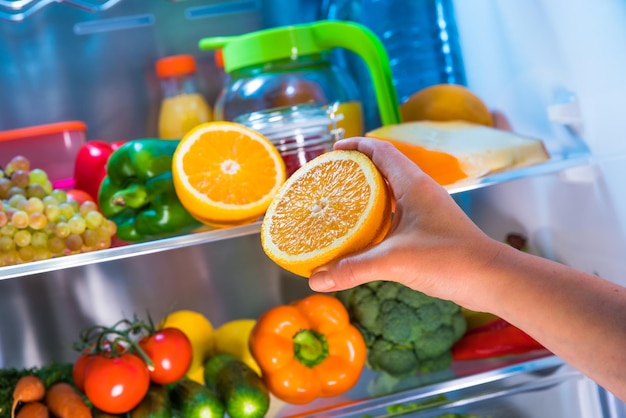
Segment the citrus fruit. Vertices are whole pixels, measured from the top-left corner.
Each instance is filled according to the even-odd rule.
[[[220,121],[206,123],[199,125],[186,134],[181,140],[173,156],[172,169],[174,186],[179,200],[189,213],[203,223],[211,225],[231,225],[254,221],[264,214],[271,200],[285,180],[286,176],[284,163],[278,151],[268,139],[256,131],[237,123]]]
[[[215,338],[215,353],[224,353],[232,355],[242,361],[255,371],[257,374],[261,375],[261,371],[249,348],[249,337],[256,323],[255,319],[237,319],[225,323],[216,329],[214,334]]]
[[[403,122],[416,121],[464,121],[492,127],[493,119],[490,111],[483,101],[469,89],[461,85],[449,84],[436,84],[422,89],[411,95],[400,107]]]
[[[190,310],[178,310],[167,315],[161,322],[158,327],[160,329],[171,327],[181,330],[190,340],[192,347],[192,361],[187,374],[190,378],[195,375],[199,375],[196,370],[202,368],[207,358],[213,353],[214,345],[214,329],[210,321],[202,314],[198,312]]]
[[[338,150],[325,153],[304,164],[281,187],[268,209],[261,225],[261,240],[264,251],[276,264],[297,275],[309,277],[314,269],[345,255],[365,248],[381,240],[387,232],[391,222],[391,199],[385,180],[371,160],[363,153],[353,150]]]

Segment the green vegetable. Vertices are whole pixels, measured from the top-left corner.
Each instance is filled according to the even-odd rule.
[[[165,236],[169,234],[185,232],[200,225],[183,206],[177,197],[172,178],[172,158],[179,141],[154,139],[137,139],[124,144],[111,155],[107,163],[107,174],[100,187],[98,198],[99,206],[104,216],[115,222],[117,226],[117,237],[125,241],[137,241]]]
[[[223,402],[230,418],[249,418],[264,417],[269,408],[270,399],[268,390],[263,381],[257,373],[245,363],[234,356],[226,353],[219,353],[209,358],[205,364],[204,371],[205,385],[210,388],[215,388]]]
[[[362,333],[368,347],[368,366],[375,370],[380,370],[396,377],[401,377],[419,372],[434,372],[447,369],[452,363],[451,346],[463,336],[466,329],[466,323],[459,306],[450,301],[434,298],[395,282],[385,281],[376,281],[338,292],[337,296],[347,308],[352,322]]]
[[[189,418],[223,418],[225,411],[224,405],[216,393],[212,390],[197,382],[187,379],[182,379],[173,385],[170,391],[170,397],[173,407],[182,417]]]
[[[73,384],[72,373],[72,369],[73,365],[68,363],[54,363],[48,366],[38,368],[20,369],[13,368],[9,369],[0,369],[0,418],[7,418],[11,416],[12,393],[17,382],[21,377],[28,375],[34,375],[40,378],[43,382],[45,387],[48,388],[55,383],[62,382]]]
[[[218,392],[226,406],[228,416],[232,418],[263,418],[269,409],[270,401],[269,392],[263,381],[255,371],[241,361],[236,361],[227,363],[218,375],[217,388]]]
[[[205,386],[213,390],[217,390],[217,383],[220,372],[224,367],[227,363],[238,361],[238,358],[230,354],[224,353],[219,353],[212,356],[205,362],[204,369],[204,378]]]
[[[170,418],[173,416],[171,403],[168,392],[164,386],[155,384],[151,384],[147,393],[138,406],[135,407],[130,413],[130,418]]]

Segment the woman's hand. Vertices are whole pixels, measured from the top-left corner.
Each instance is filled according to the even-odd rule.
[[[366,282],[378,280],[393,280],[433,296],[451,300],[464,299],[475,275],[496,256],[502,246],[488,237],[469,219],[444,188],[435,182],[390,143],[369,138],[351,138],[335,143],[335,149],[356,149],[369,156],[387,180],[396,201],[393,225],[389,234],[381,243],[366,250],[346,257],[316,271],[311,277],[309,283],[312,289],[318,291],[334,291],[353,287]]]

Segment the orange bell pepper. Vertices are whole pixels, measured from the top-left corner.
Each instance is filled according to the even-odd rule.
[[[294,404],[304,404],[312,401],[319,397],[330,397],[340,395],[353,387],[358,380],[366,360],[366,345],[361,333],[350,322],[348,312],[341,302],[331,295],[315,294],[286,305],[281,305],[270,309],[259,318],[250,336],[250,349],[261,369],[263,380],[272,394],[283,401]]]

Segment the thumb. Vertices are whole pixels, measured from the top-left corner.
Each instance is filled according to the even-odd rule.
[[[366,283],[381,279],[380,266],[380,257],[386,257],[387,248],[384,241],[373,247],[357,253],[346,256],[334,262],[315,270],[309,279],[309,286],[313,291],[322,292],[329,292],[347,289]]]

